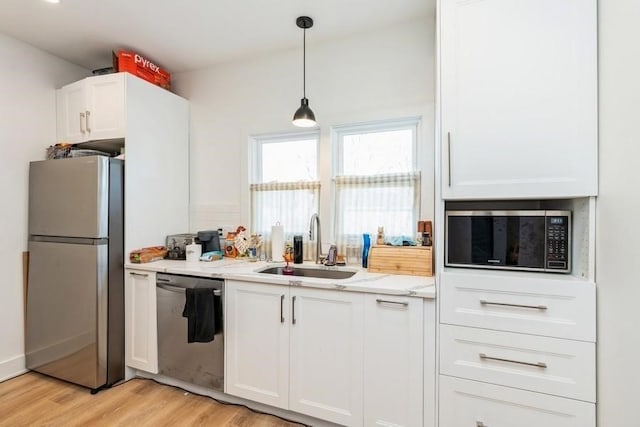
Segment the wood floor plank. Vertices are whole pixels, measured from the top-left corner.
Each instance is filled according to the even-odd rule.
[[[0,383],[0,427],[74,427],[79,426],[103,427],[131,427],[193,426],[212,427],[295,427],[301,424],[291,423],[272,416],[253,412],[241,406],[221,404],[207,397],[192,394],[176,388],[156,383],[152,380],[134,379],[92,396],[87,388],[84,388],[32,372]]]

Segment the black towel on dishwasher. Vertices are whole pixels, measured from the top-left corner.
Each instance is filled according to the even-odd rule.
[[[222,313],[217,314],[216,311],[220,312],[222,307],[216,307],[216,298],[214,295],[214,290],[209,288],[188,288],[184,290],[186,299],[182,315],[188,319],[188,343],[199,342],[204,343],[213,341],[216,330],[216,319],[221,319]]]

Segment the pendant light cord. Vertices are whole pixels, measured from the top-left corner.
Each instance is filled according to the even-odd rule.
[[[306,28],[304,28],[303,31],[303,98],[306,98]]]

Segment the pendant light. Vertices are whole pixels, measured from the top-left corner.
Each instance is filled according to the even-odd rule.
[[[315,115],[309,107],[309,103],[306,97],[306,29],[313,27],[313,20],[307,16],[301,16],[296,19],[296,24],[298,27],[303,29],[303,97],[301,100],[301,104],[295,113],[293,119],[293,125],[300,127],[312,127],[316,125]]]

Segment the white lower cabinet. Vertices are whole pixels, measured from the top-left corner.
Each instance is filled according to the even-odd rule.
[[[595,402],[596,395],[595,372],[595,343],[545,337],[507,332],[455,326],[442,324],[440,328],[441,358],[440,372],[448,375],[513,387],[591,402]]]
[[[226,311],[225,334],[226,346],[225,391],[230,394],[298,412],[342,425],[361,426],[362,422],[363,294],[243,282],[228,280],[226,284]]]
[[[537,427],[543,426],[552,427],[582,427],[595,425],[595,405],[590,403],[522,390],[441,375],[439,383],[439,426],[446,427]]]
[[[439,425],[443,427],[498,427],[502,426],[595,427],[596,376],[595,327],[595,283],[542,275],[456,271],[452,270],[441,273],[439,344]]]
[[[237,396],[281,408],[288,408],[289,396],[289,309],[290,303],[288,286],[266,285],[258,283],[227,281],[225,288],[226,301],[225,310],[225,392]]]
[[[364,426],[419,426],[423,424],[423,300],[416,298],[366,294],[364,301]]]
[[[345,425],[362,425],[362,408],[363,308],[363,295],[358,293],[294,288],[291,292],[290,380],[289,409],[329,421]]]
[[[157,332],[156,291],[156,272],[131,269],[125,269],[125,362],[127,366],[152,373],[158,373]]]

